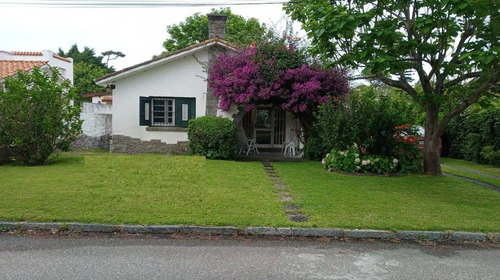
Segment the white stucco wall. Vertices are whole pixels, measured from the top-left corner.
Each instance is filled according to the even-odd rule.
[[[174,144],[180,141],[187,141],[187,132],[161,131],[147,131],[145,126],[139,126],[139,97],[144,96],[173,97],[185,97],[196,98],[196,117],[204,116],[206,108],[206,100],[207,84],[204,78],[206,74],[203,70],[202,65],[197,61],[208,61],[208,53],[206,49],[202,49],[194,54],[196,59],[191,54],[176,58],[165,63],[124,78],[111,81],[116,87],[113,91],[113,107],[112,134],[132,137],[147,141],[157,139],[168,144]]]
[[[83,120],[82,127],[82,134],[93,137],[98,137],[112,133],[112,105],[89,103],[85,101],[82,105],[82,110],[80,116],[81,120]]]

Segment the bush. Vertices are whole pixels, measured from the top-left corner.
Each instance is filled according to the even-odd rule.
[[[236,135],[236,128],[233,122],[226,118],[209,116],[202,117],[190,120],[188,126],[188,131],[189,147],[193,152],[195,154],[205,156],[210,159],[230,159],[234,158],[238,143]]]
[[[374,91],[369,91],[363,94],[354,94],[345,100],[340,99],[336,102],[330,102],[325,104],[320,107],[315,128],[317,134],[317,138],[321,143],[315,142],[313,147],[308,147],[308,155],[323,155],[331,149],[340,150],[344,150],[354,143],[366,148],[368,154],[387,157],[392,157],[401,149],[403,144],[396,136],[405,131],[398,131],[397,127],[409,123],[413,121],[406,118],[400,113],[404,111],[408,104],[393,101],[387,97],[381,96],[377,96]]]
[[[413,123],[408,114],[402,114],[411,104],[392,100],[386,96],[375,94],[374,90],[369,90],[363,93],[352,94],[348,99],[342,99],[322,105],[318,111],[316,124],[313,130],[316,134],[312,142],[308,142],[306,147],[307,155],[311,156],[323,155],[329,151],[328,155],[323,159],[323,163],[327,169],[333,169],[351,173],[369,172],[378,174],[419,172],[422,168],[422,159],[421,152],[415,141],[410,142],[408,138],[417,133],[416,128],[407,123]]]
[[[60,82],[60,76],[57,68],[53,68],[51,75],[45,73],[36,67],[31,73],[18,72],[15,77],[5,78],[5,85],[6,91],[0,91],[0,147],[4,146],[14,154],[14,158],[22,162],[26,165],[43,165],[48,158],[58,149],[65,151],[69,150],[71,144],[76,138],[81,128],[81,122],[79,118],[80,108],[71,104],[76,96],[68,80]]]
[[[379,156],[367,154],[365,147],[360,147],[355,143],[346,150],[338,150],[334,149],[322,159],[322,163],[326,169],[346,172],[351,173],[372,173],[377,174],[400,173],[405,173],[420,172],[422,169],[421,153],[417,146],[412,144],[411,149],[401,151],[396,155],[392,157]]]
[[[456,158],[462,158],[479,163],[495,164],[500,166],[500,162],[497,162],[495,153],[500,152],[500,109],[490,110],[478,110],[471,109],[467,111],[451,120],[446,129],[444,137],[445,150],[449,150],[449,156]]]

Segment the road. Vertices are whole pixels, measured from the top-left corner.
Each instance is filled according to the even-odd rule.
[[[427,245],[378,241],[356,241],[352,242],[340,241],[324,242],[313,240],[223,239],[129,237],[91,236],[20,236],[4,233],[0,237],[0,279],[7,279],[500,279],[500,249],[447,244]]]

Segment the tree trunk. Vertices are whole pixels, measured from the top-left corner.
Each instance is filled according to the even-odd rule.
[[[437,176],[442,174],[440,162],[440,158],[439,141],[441,134],[439,127],[439,107],[435,105],[433,107],[432,105],[427,107],[426,114],[425,134],[424,141],[424,171],[426,175]]]

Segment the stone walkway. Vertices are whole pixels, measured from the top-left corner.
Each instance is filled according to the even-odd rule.
[[[443,172],[443,175],[459,179],[473,183],[490,189],[495,191],[500,192],[500,187],[495,186],[491,184],[484,182],[480,180],[470,178],[458,175],[452,174],[447,172]],[[463,167],[461,167],[453,165],[445,164],[441,164],[442,166],[457,170],[461,170],[462,171],[480,175],[482,176],[491,178],[496,179],[500,179],[500,177],[490,174],[473,170]]]
[[[277,190],[280,196],[280,200],[284,203],[285,211],[290,221],[297,222],[304,222],[308,221],[308,216],[301,212],[300,206],[294,203],[294,200],[290,193],[287,189],[286,185],[284,184],[279,176],[274,169],[271,162],[267,161],[262,161],[264,169],[273,183],[274,186]]]
[[[473,183],[477,185],[485,187],[495,191],[500,192],[500,188],[482,181],[477,180],[461,176],[452,174],[451,173],[443,172],[444,175],[447,176],[459,179]]]
[[[499,179],[500,181],[500,176],[498,176],[491,174],[478,171],[463,167],[454,165],[445,164],[441,164],[442,166],[466,172],[475,174],[494,179]]]

